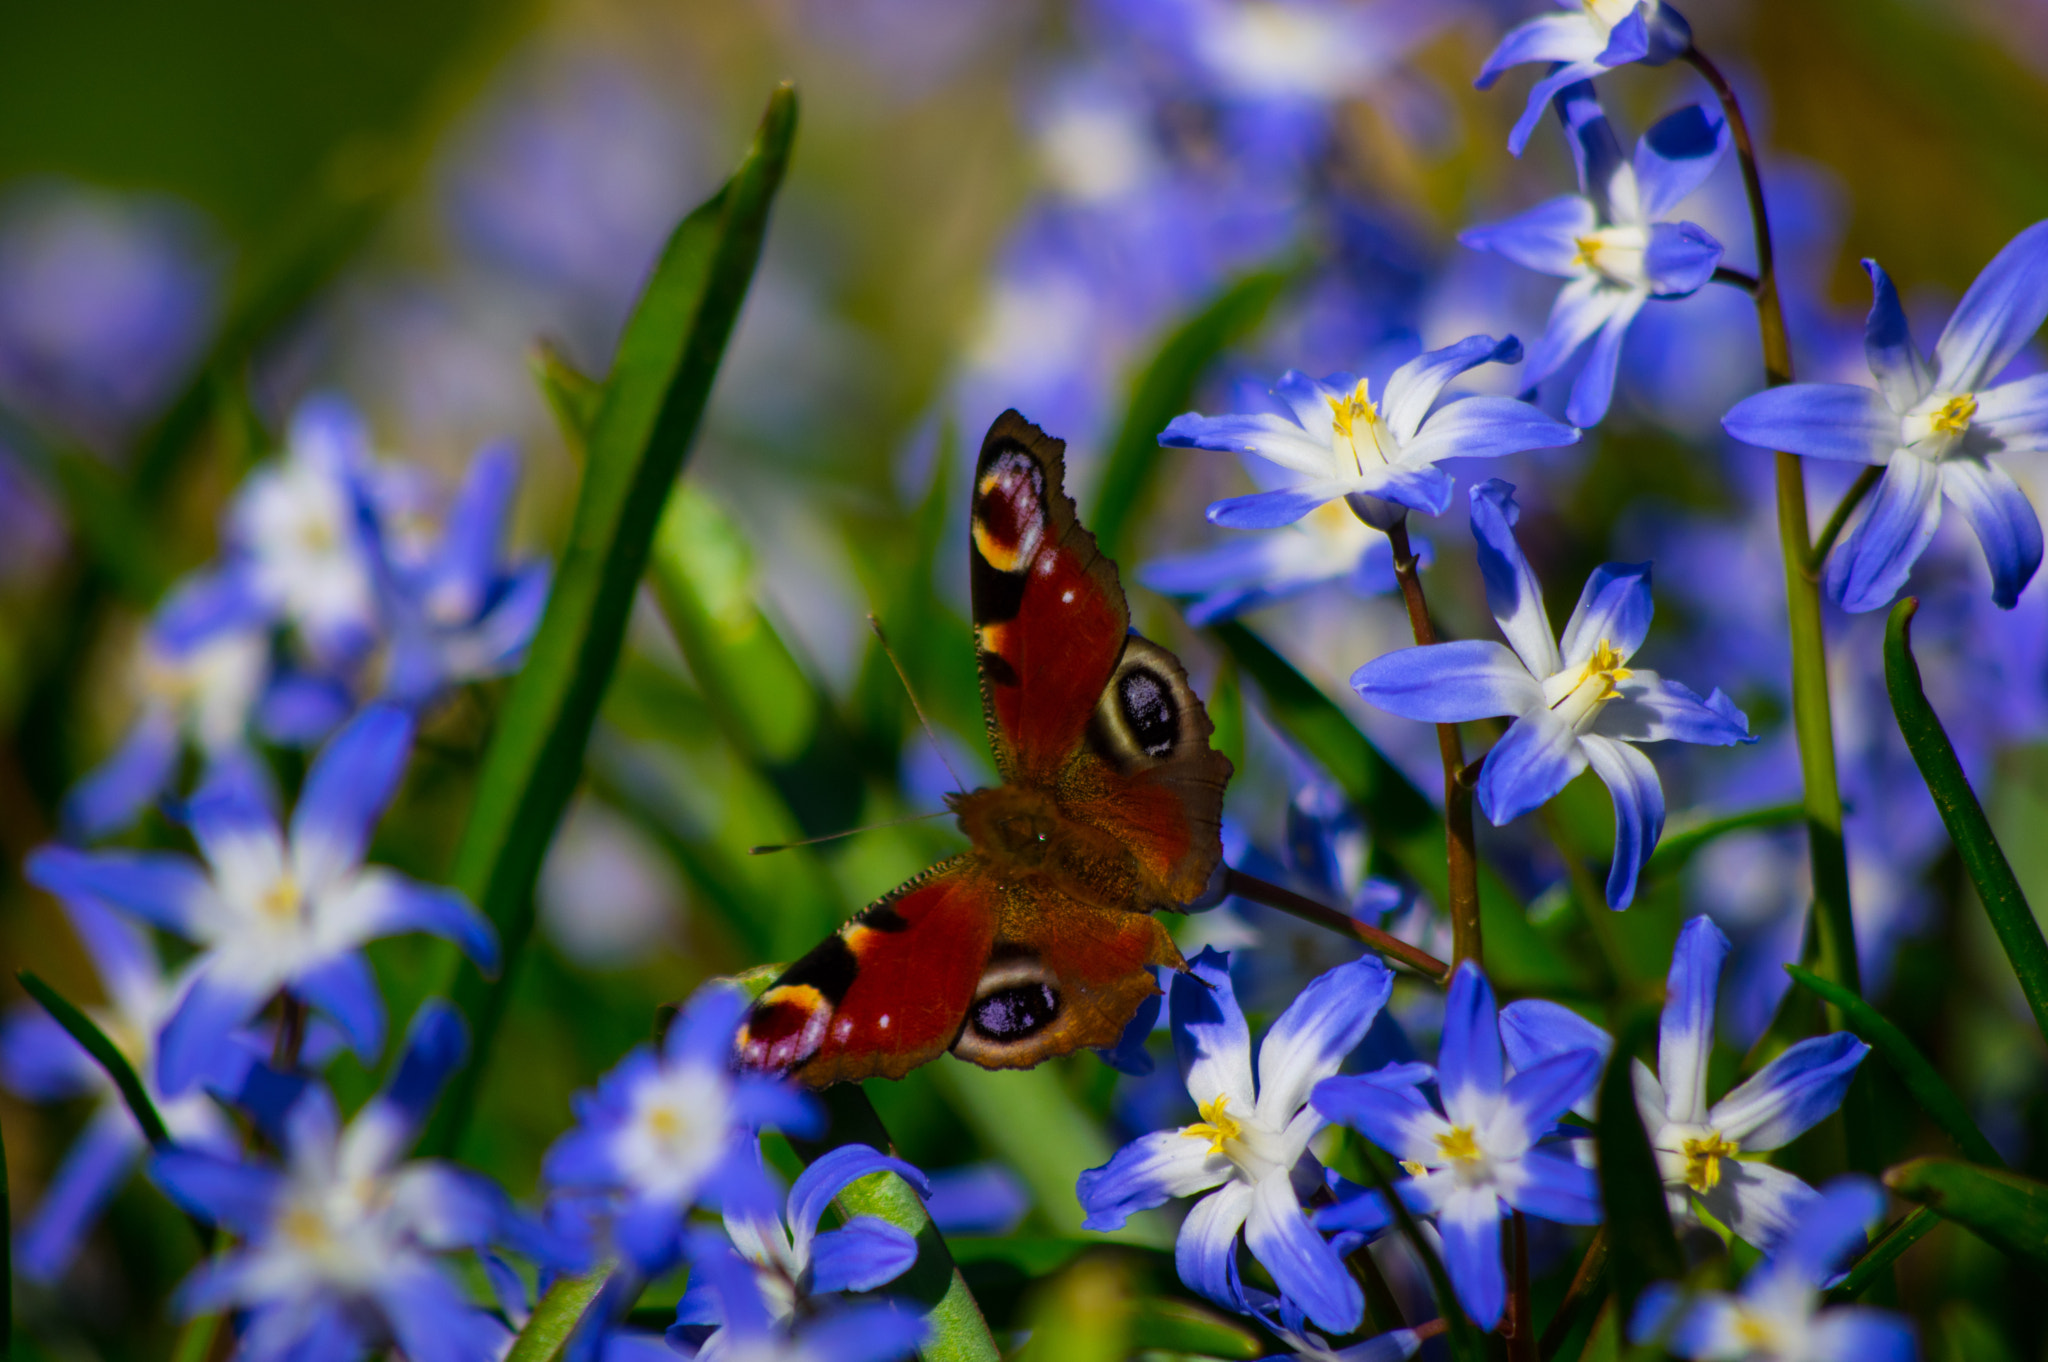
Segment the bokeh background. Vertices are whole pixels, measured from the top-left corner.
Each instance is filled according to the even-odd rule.
[[[951,778],[988,779],[966,618],[964,469],[989,419],[1010,405],[1064,438],[1084,520],[1137,379],[1179,325],[1251,275],[1275,280],[1196,388],[1200,408],[1220,413],[1291,366],[1322,373],[1479,331],[1540,335],[1552,284],[1457,246],[1455,231],[1567,191],[1571,162],[1549,124],[1519,162],[1503,151],[1527,76],[1480,94],[1470,75],[1524,5],[1407,0],[1293,6],[1221,0],[776,0],[756,3],[109,0],[0,9],[0,919],[0,959],[86,999],[99,987],[54,904],[21,886],[20,857],[50,835],[65,788],[109,753],[138,706],[131,656],[164,587],[214,554],[222,505],[309,394],[338,391],[367,414],[380,449],[453,477],[482,442],[511,439],[523,462],[515,542],[545,553],[564,535],[578,470],[531,375],[540,349],[597,374],[672,222],[721,182],[776,81],[794,80],[805,109],[795,162],[686,482],[691,636],[644,609],[541,887],[541,922],[464,1156],[526,1195],[568,1103],[701,978],[795,955],[852,910],[958,843],[937,821],[765,858],[747,848],[934,809]],[[1925,338],[1986,259],[2048,208],[2048,9],[2029,0],[1700,0],[1685,9],[1703,46],[1736,78],[1761,143],[1802,378],[1858,376],[1867,255],[1900,279]],[[1508,461],[1555,613],[1600,560],[1656,557],[1660,616],[1649,665],[1735,694],[1766,738],[1753,753],[1692,755],[1674,779],[1674,822],[1797,796],[1785,718],[1782,592],[1763,462],[1719,437],[1718,415],[1760,382],[1748,299],[1716,289],[1651,309],[1631,346],[1615,414],[1579,448]],[[1830,619],[1865,971],[2020,1167],[2048,1163],[2043,1054],[1888,722],[1871,620]],[[1170,1114],[1173,1091],[1125,1082],[1086,1056],[1027,1075],[989,1076],[948,1060],[873,1094],[907,1156],[930,1168],[1000,1164],[1027,1232],[1075,1232],[1072,1175]],[[2038,901],[2048,903],[2048,645],[2038,584],[2009,616],[1990,609],[1978,551],[1952,518],[1916,580],[1929,681]],[[1329,802],[1311,753],[1287,745],[1173,600],[1132,584],[1140,563],[1221,543],[1200,506],[1250,484],[1230,459],[1164,454],[1120,543],[1136,622],[1185,656],[1242,771],[1231,792],[1233,850],[1338,893],[1361,893],[1369,829],[1336,838],[1342,864],[1317,870],[1288,834]],[[1724,1023],[1731,1067],[1777,1006],[1806,900],[1799,836],[1769,829],[1717,843],[1612,926],[1625,989],[1654,992],[1683,914],[1714,913],[1740,948]],[[163,1297],[192,1261],[177,1215],[138,1178],[58,1285],[17,1290],[29,1356],[163,1356]],[[2043,1312],[2003,1260],[1945,1228],[1905,1261],[1905,1291],[1934,1357],[2039,1356]],[[444,875],[497,692],[487,685],[441,712],[376,855],[431,879]],[[1486,836],[1535,913],[1542,949],[1572,958],[1595,949],[1565,867],[1602,856],[1612,828],[1598,787],[1572,789],[1555,824]],[[1251,622],[1348,706],[1343,676],[1403,638],[1399,602],[1331,587],[1257,612]],[[1269,1013],[1341,948],[1240,904],[1189,922],[1186,941],[1263,945],[1260,1004]],[[15,1217],[34,1205],[87,1108],[0,1100]],[[1707,90],[1684,68],[1624,68],[1602,86],[1625,138]],[[1431,591],[1455,633],[1485,630],[1461,517],[1419,529],[1438,555]],[[1732,161],[1685,206],[1742,264],[1755,259]],[[1430,735],[1353,706],[1363,727],[1430,788]],[[880,614],[940,735],[940,761],[868,631]],[[401,940],[371,952],[394,999],[418,992],[424,952]],[[1430,906],[1390,883],[1379,911],[1427,940]],[[341,1060],[337,1083],[358,1099],[375,1080]],[[1899,1103],[1893,1149],[1927,1142]],[[1402,1014],[1418,1034],[1433,1025],[1421,995]]]

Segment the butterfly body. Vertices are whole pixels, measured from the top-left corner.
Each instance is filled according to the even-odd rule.
[[[948,798],[971,848],[884,896],[784,972],[756,1002],[737,1042],[742,1063],[818,1086],[872,1076],[896,1077],[948,1050],[987,1068],[1026,1067],[1078,1048],[1113,1046],[1143,1000],[1159,991],[1153,967],[1186,968],[1157,912],[1177,910],[1203,893],[1221,861],[1220,811],[1231,764],[1207,745],[1211,726],[1174,655],[1129,631],[1128,610],[1114,567],[1079,523],[1063,488],[1063,445],[1008,411],[990,428],[977,465],[969,569],[984,708],[1001,784]]]

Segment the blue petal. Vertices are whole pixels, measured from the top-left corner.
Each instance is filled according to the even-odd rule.
[[[917,1238],[905,1229],[871,1216],[856,1216],[843,1227],[817,1236],[810,1248],[811,1291],[815,1293],[843,1291],[871,1291],[896,1278],[913,1266],[918,1256]]]
[[[1583,12],[1540,16],[1526,21],[1507,33],[1486,60],[1475,82],[1475,89],[1488,89],[1506,69],[1519,64],[1583,61],[1596,57],[1606,48],[1606,38],[1599,25]]]
[[[1399,1158],[1418,1161],[1438,1155],[1428,1132],[1441,1129],[1442,1118],[1425,1100],[1416,1086],[1435,1075],[1428,1065],[1394,1065],[1369,1075],[1332,1077],[1318,1084],[1311,1094],[1311,1105],[1328,1120],[1348,1125]]]
[[[1207,509],[1206,517],[1213,524],[1236,529],[1271,529],[1293,524],[1316,509],[1357,489],[1357,479],[1339,481],[1325,480],[1213,502]]]
[[[410,753],[413,727],[411,717],[396,707],[375,705],[366,708],[333,738],[314,761],[292,817],[291,834],[295,860],[304,876],[318,883],[360,864],[372,831],[395,795]]]
[[[740,1020],[751,1002],[744,989],[723,981],[713,981],[702,986],[692,995],[667,1032],[662,1048],[663,1062],[673,1064],[687,1060],[722,1067],[728,1063]]]
[[[1675,946],[1667,978],[1665,1004],[1660,1018],[1658,1075],[1666,1094],[1668,1119],[1682,1124],[1700,1124],[1707,1119],[1706,1089],[1709,1063],[1715,1034],[1715,1006],[1723,965],[1731,949],[1728,939],[1711,919],[1701,914],[1686,923]]]
[[[1146,1044],[1157,1023],[1164,1004],[1164,993],[1154,993],[1142,1002],[1121,1034],[1115,1046],[1094,1051],[1106,1064],[1121,1073],[1136,1077],[1149,1076],[1155,1065]]]
[[[1593,426],[1603,419],[1610,406],[1619,363],[1621,347],[1627,331],[1647,297],[1641,290],[1624,291],[1614,290],[1608,302],[1606,315],[1592,341],[1583,366],[1574,380],[1565,413],[1566,419],[1580,428]]]
[[[1653,296],[1662,299],[1680,298],[1694,293],[1710,281],[1724,254],[1723,245],[1702,227],[1690,222],[1660,222],[1652,225],[1643,258],[1643,271]]]
[[[1843,609],[1854,614],[1887,606],[1897,594],[1938,527],[1941,509],[1942,472],[1937,465],[1903,450],[1894,454],[1862,511],[1859,522],[1829,560],[1825,581],[1828,595]]]
[[[1184,1285],[1228,1310],[1243,1309],[1242,1291],[1235,1269],[1237,1236],[1251,1210],[1254,1190],[1250,1184],[1233,1179],[1196,1203],[1183,1221],[1175,1243],[1176,1270]]]
[[[1579,441],[1581,433],[1528,403],[1504,396],[1476,395],[1455,400],[1432,414],[1403,452],[1404,459],[1434,461],[1452,458],[1491,458],[1532,450],[1571,446]]]
[[[257,726],[264,735],[287,747],[311,747],[341,725],[355,710],[354,700],[345,684],[337,678],[298,671],[284,670],[274,675],[259,704]]]
[[[1382,415],[1401,445],[1408,446],[1444,388],[1453,379],[1479,365],[1492,362],[1512,364],[1520,362],[1523,347],[1512,334],[1498,341],[1488,335],[1474,335],[1451,345],[1422,354],[1398,367],[1388,379],[1381,401]]]
[[[1683,199],[1702,184],[1729,149],[1731,139],[1725,120],[1699,104],[1678,110],[1657,122],[1638,142],[1633,159],[1643,220],[1654,223],[1666,217]]]
[[[356,1056],[366,1063],[373,1062],[381,1051],[385,1021],[383,1000],[373,971],[362,954],[352,951],[339,954],[304,972],[291,982],[292,992],[338,1025]]]
[[[1032,1207],[1031,1193],[1018,1176],[1002,1164],[986,1161],[932,1172],[926,1210],[943,1234],[1000,1235],[1010,1233]]]
[[[736,1118],[750,1129],[775,1129],[797,1138],[814,1139],[823,1133],[826,1123],[823,1110],[814,1095],[783,1081],[758,1076],[740,1075],[733,1085],[732,1108]]]
[[[1299,422],[1275,413],[1240,414],[1212,417],[1190,412],[1174,418],[1157,437],[1161,447],[1192,448],[1262,455],[1277,442],[1292,446],[1311,444],[1308,433]],[[1277,460],[1290,468],[1296,465],[1297,457]],[[1327,453],[1318,445],[1318,452]]]
[[[425,1246],[438,1252],[480,1247],[491,1242],[506,1242],[506,1231],[515,1214],[504,1191],[483,1175],[427,1160],[418,1160],[405,1165],[396,1181],[393,1204]],[[353,1124],[359,1133],[365,1116],[359,1112]],[[389,1109],[379,1105],[378,1112]]]
[[[151,802],[169,790],[180,749],[180,731],[176,717],[165,707],[148,708],[134,723],[113,755],[78,781],[64,796],[60,820],[68,837],[78,840],[93,840],[129,826]]]
[[[1479,805],[1494,826],[1501,826],[1544,804],[1585,769],[1588,759],[1585,743],[1570,722],[1559,717],[1555,711],[1538,705],[1518,718],[1487,755],[1477,788]]]
[[[2003,469],[1987,460],[1951,456],[1939,465],[1942,491],[1956,504],[1977,534],[1993,579],[1993,604],[2011,610],[2041,564],[2044,532],[2027,496]]]
[[[1610,44],[1595,58],[1569,63],[1536,82],[1531,88],[1525,108],[1511,129],[1507,145],[1511,154],[1519,158],[1553,96],[1575,85],[1588,81],[1609,68],[1606,58],[1613,49],[1613,38],[1622,33],[1622,26],[1618,25],[1610,34]]]
[[[1605,1030],[1561,1004],[1543,999],[1524,999],[1509,1004],[1500,1011],[1501,1036],[1509,1061],[1517,1071],[1524,1071],[1548,1059],[1582,1050],[1592,1050],[1604,1057],[1612,1051],[1613,1039]]]
[[[1635,1310],[1628,1324],[1627,1338],[1633,1343],[1646,1344],[1663,1336],[1676,1325],[1678,1313],[1686,1306],[1689,1296],[1684,1289],[1672,1282],[1656,1282],[1647,1287],[1639,1297]],[[1675,1344],[1675,1340],[1665,1337],[1666,1344]],[[1680,1356],[1692,1356],[1689,1349]]]
[[[196,975],[159,1036],[157,1052],[157,1088],[166,1097],[175,1097],[207,1075],[222,1049],[232,1045],[231,1034],[249,1021],[269,1001],[266,994],[251,992],[243,982],[223,979],[220,971],[203,969]]]
[[[1306,1104],[1312,1086],[1333,1074],[1363,1039],[1391,994],[1393,974],[1379,957],[1370,953],[1323,973],[1305,987],[1272,1024],[1261,1043],[1258,1065],[1258,1112],[1278,1129]]]
[[[1188,972],[1174,975],[1170,988],[1170,1013],[1176,1056],[1189,1091],[1200,1101],[1209,1101],[1213,1095],[1225,1095],[1238,1111],[1252,1111],[1255,1098],[1249,1030],[1229,977],[1229,956],[1208,946],[1192,961]]]
[[[1345,1185],[1339,1190],[1336,1204],[1323,1207],[1314,1214],[1313,1222],[1319,1230],[1361,1233],[1369,1237],[1376,1236],[1394,1223],[1386,1198],[1376,1190]]]
[[[105,1078],[95,1062],[50,1015],[33,1003],[25,1002],[10,1009],[0,1028],[0,1079],[15,1095],[37,1102],[61,1101],[97,1091]]]
[[[189,938],[193,931],[197,906],[211,890],[209,879],[191,857],[170,853],[112,851],[87,854],[63,847],[45,846],[28,855],[23,876],[32,884],[61,898],[84,897],[102,900],[166,930]]]
[[[1197,596],[1251,582],[1264,582],[1286,567],[1286,545],[1290,536],[1264,535],[1229,539],[1211,549],[1149,561],[1139,566],[1135,575],[1140,584],[1166,595]]]
[[[2021,231],[1987,265],[1963,296],[1935,347],[1936,385],[1941,391],[1967,393],[1988,385],[2031,340],[2048,317],[2048,222],[2039,222]]]
[[[1451,504],[1455,483],[1451,474],[1419,462],[1377,466],[1368,465],[1363,475],[1350,485],[1348,495],[1374,498],[1432,516],[1442,514]],[[1404,450],[1404,458],[1423,459],[1463,455],[1486,456],[1478,450],[1458,447],[1454,440],[1432,441],[1426,430],[1424,440],[1443,450],[1441,454],[1420,454]],[[1368,516],[1367,520],[1376,528],[1385,530],[1393,522]]]
[[[1470,488],[1470,520],[1489,609],[1501,630],[1534,679],[1544,680],[1563,666],[1538,583],[1513,531],[1520,514],[1511,485],[1500,479],[1489,479]]]
[[[234,854],[232,848],[251,840],[280,843],[275,790],[269,770],[261,761],[246,753],[243,758],[211,762],[200,785],[183,808],[183,816],[207,861],[216,866]]]
[[[1976,394],[1979,403],[1963,448],[1972,453],[2037,452],[2048,446],[2048,372],[1986,389]]]
[[[1895,412],[1907,412],[1933,389],[1934,376],[1911,335],[1910,325],[1890,277],[1873,258],[1861,261],[1873,285],[1873,304],[1865,323],[1864,344],[1868,364],[1889,407]]]
[[[612,1232],[619,1250],[643,1279],[649,1279],[666,1271],[675,1264],[682,1251],[682,1237],[685,1227],[682,1208],[672,1199],[642,1196],[629,1201],[613,1221]]]
[[[1661,836],[1665,817],[1665,804],[1660,780],[1650,760],[1630,744],[1588,733],[1580,739],[1581,751],[1610,791],[1616,823],[1614,855],[1605,889],[1610,907],[1618,911],[1631,904],[1640,871]]]
[[[22,1277],[47,1285],[61,1277],[76,1255],[79,1244],[131,1172],[146,1147],[124,1109],[105,1108],[84,1129],[49,1182],[19,1240],[14,1262]]]
[[[1518,715],[1543,706],[1543,690],[1516,655],[1502,644],[1488,640],[1462,640],[1456,642],[1413,646],[1386,653],[1361,667],[1351,676],[1351,685],[1366,702],[1400,717],[1426,722],[1463,722],[1488,717]]]
[[[1100,1231],[1122,1228],[1130,1215],[1164,1204],[1167,1200],[1194,1195],[1226,1181],[1232,1176],[1230,1164],[1220,1156],[1210,1157],[1205,1141],[1188,1137],[1178,1130],[1154,1131],[1124,1146],[1103,1166],[1082,1172],[1077,1180],[1077,1197],[1085,1214],[1084,1228]]]
[[[1733,438],[1762,449],[1779,450],[1803,456],[1869,464],[1885,463],[1900,443],[1900,421],[1880,393],[1860,386],[1826,383],[1795,383],[1767,389],[1740,401],[1721,419],[1724,430]]]
[[[234,1161],[175,1147],[152,1156],[148,1174],[173,1202],[202,1220],[220,1225],[245,1238],[261,1236],[268,1230],[274,1208],[286,1185],[285,1175],[277,1169],[260,1164]]]
[[[1524,1154],[1521,1161],[1529,1177],[1507,1199],[1516,1209],[1528,1215],[1560,1223],[1582,1225],[1598,1223],[1602,1216],[1596,1171],[1566,1156],[1539,1147]]]
[[[384,1274],[373,1292],[404,1356],[413,1362],[473,1362],[476,1358],[495,1357],[512,1340],[509,1330],[489,1313],[469,1303],[463,1291],[437,1267],[425,1265],[397,1275]]]
[[[66,914],[107,990],[108,996],[119,1005],[126,1005],[125,1000],[155,995],[164,987],[165,977],[148,929],[92,898],[74,898],[63,901]]]
[[[1528,356],[1523,379],[1532,388],[1560,371],[1623,310],[1632,318],[1642,292],[1609,285],[1598,275],[1588,275],[1570,280],[1555,298],[1544,332]],[[1611,394],[1612,373],[1603,381]],[[1566,418],[1581,426],[1594,422],[1581,422],[1568,414]],[[1604,414],[1604,400],[1594,418]]]
[[[1878,1219],[1885,1207],[1885,1194],[1871,1178],[1849,1174],[1831,1182],[1770,1260],[1745,1282],[1744,1295],[1764,1287],[1770,1277],[1784,1274],[1806,1286],[1818,1287],[1838,1272],[1845,1259],[1863,1245],[1866,1227]]]
[[[364,939],[419,931],[454,942],[487,976],[495,974],[498,963],[497,933],[491,924],[457,890],[423,884],[381,867],[372,871],[377,898],[364,923]]]
[[[430,589],[437,598],[428,605],[439,606],[447,618],[472,619],[482,610],[495,567],[519,473],[517,456],[508,444],[487,445],[471,461],[459,491],[446,516],[441,542],[437,547]]]
[[[908,1163],[882,1154],[863,1143],[836,1147],[810,1164],[792,1185],[788,1199],[788,1225],[793,1234],[806,1238],[815,1232],[824,1210],[850,1183],[879,1172],[894,1172],[922,1194],[930,1190],[925,1174]]]
[[[1745,1150],[1772,1150],[1792,1141],[1839,1107],[1858,1067],[1870,1048],[1849,1032],[1837,1032],[1826,1036],[1811,1038],[1793,1046],[1714,1105],[1711,1119],[1729,1138],[1739,1141]]]
[[[1446,1109],[1454,1122],[1460,1120],[1460,1110],[1470,1103],[1486,1103],[1503,1091],[1504,1059],[1494,995],[1486,976],[1474,962],[1468,960],[1458,967],[1447,993],[1437,1073]]]
[[[928,1341],[930,1327],[918,1313],[892,1302],[878,1302],[850,1308],[817,1320],[802,1331],[796,1356],[821,1362],[901,1362]]]
[[[1457,234],[1460,243],[1470,249],[1491,252],[1533,271],[1568,279],[1579,274],[1577,240],[1590,234],[1599,226],[1598,211],[1589,199],[1581,195],[1559,196],[1502,222],[1468,227]]]
[[[414,1015],[393,1076],[381,1096],[408,1126],[416,1128],[423,1123],[449,1074],[462,1062],[468,1047],[468,1028],[460,1012],[441,998],[429,998]]]
[[[1604,641],[1625,659],[1640,648],[1653,619],[1654,605],[1651,593],[1651,564],[1608,563],[1590,573],[1574,610],[1565,627],[1559,646],[1563,670],[1584,667]]]
[[[1572,1108],[1590,1093],[1603,1067],[1604,1055],[1597,1049],[1580,1049],[1546,1059],[1516,1074],[1504,1087],[1505,1101],[1517,1114],[1533,1138],[1550,1128],[1564,1112]]]
[[[1854,1362],[1914,1362],[1919,1355],[1914,1327],[1906,1318],[1888,1311],[1847,1305],[1824,1311],[1814,1323],[1809,1337],[1816,1357],[1850,1360]]]
[[[1681,682],[1640,671],[1620,684],[1617,694],[1603,704],[1589,729],[1594,734],[1632,743],[1669,740],[1708,745],[1727,746],[1757,742],[1744,715],[1718,688],[1705,700]]]
[[[1490,1331],[1498,1324],[1504,1308],[1506,1293],[1505,1273],[1502,1265],[1499,1204],[1490,1190],[1464,1192],[1448,1202],[1437,1223],[1443,1243],[1444,1264],[1459,1301],[1481,1330]]]
[[[1285,1297],[1299,1305],[1312,1321],[1331,1332],[1355,1331],[1363,1317],[1363,1291],[1328,1243],[1310,1226],[1286,1174],[1276,1172],[1257,1182],[1245,1228],[1246,1244],[1257,1261],[1266,1268]]]

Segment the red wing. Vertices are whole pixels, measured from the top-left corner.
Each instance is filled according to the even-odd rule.
[[[959,1034],[996,933],[1000,907],[995,888],[972,855],[942,863],[873,904],[789,968],[760,996],[747,1016],[737,1042],[741,1063],[752,1069],[787,1074],[813,1088],[877,1075],[896,1079],[951,1047]]]
[[[1124,649],[1129,613],[1115,567],[1077,521],[1075,507],[1063,488],[1063,441],[1051,439],[1012,409],[996,419],[985,439],[976,470],[970,552],[972,599],[985,712],[998,767],[1008,781],[1043,786],[1076,751]]]

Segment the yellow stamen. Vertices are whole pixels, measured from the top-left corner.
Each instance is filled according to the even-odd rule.
[[[1211,1141],[1208,1153],[1212,1155],[1225,1153],[1227,1144],[1240,1137],[1242,1125],[1227,1113],[1228,1095],[1219,1095],[1210,1102],[1201,1104],[1198,1109],[1203,1121],[1183,1128],[1179,1133],[1184,1138],[1206,1139]]]
[[[272,918],[287,919],[298,915],[303,899],[302,893],[293,876],[287,873],[278,878],[262,896],[261,907],[264,913]]]
[[[1615,697],[1620,682],[1629,679],[1633,674],[1632,670],[1622,665],[1623,658],[1607,639],[1602,638],[1570,687],[1552,708],[1556,708],[1578,692],[1580,688],[1592,682],[1596,689],[1590,700],[1593,706],[1601,705]]]
[[[1447,1163],[1461,1163],[1476,1162],[1484,1157],[1472,1128],[1468,1126],[1459,1126],[1435,1137],[1438,1148]]]
[[[1771,1322],[1738,1309],[1735,1320],[1735,1332],[1739,1341],[1752,1352],[1765,1353],[1774,1353],[1778,1351],[1779,1331]]]
[[[1400,1167],[1413,1177],[1422,1177],[1429,1171],[1425,1165],[1413,1161],[1401,1160]]]
[[[1723,1158],[1734,1158],[1741,1150],[1738,1142],[1724,1139],[1717,1131],[1705,1138],[1687,1138],[1680,1148],[1685,1160],[1684,1181],[1695,1193],[1706,1194],[1718,1185],[1721,1175],[1720,1163]]]
[[[1598,268],[1598,256],[1602,248],[1602,241],[1596,236],[1580,236],[1573,239],[1575,253],[1572,263],[1576,266],[1591,268]]]
[[[325,1243],[329,1237],[326,1224],[317,1213],[302,1206],[292,1206],[285,1211],[278,1224],[279,1231],[286,1240],[304,1249],[317,1248]]]
[[[1351,394],[1342,398],[1326,397],[1333,411],[1333,427],[1337,439],[1350,447],[1355,463],[1362,473],[1363,467],[1357,440],[1361,419],[1363,432],[1371,442],[1375,452],[1379,452],[1377,429],[1379,419],[1376,404],[1369,400],[1369,381],[1361,379]]]
[[[679,1114],[672,1107],[658,1106],[647,1113],[647,1123],[656,1139],[665,1142],[673,1141],[683,1130],[684,1124]]]
[[[1930,416],[1930,427],[1934,432],[1948,434],[1960,434],[1968,429],[1978,409],[1978,402],[1974,395],[1966,393],[1950,397]]]

